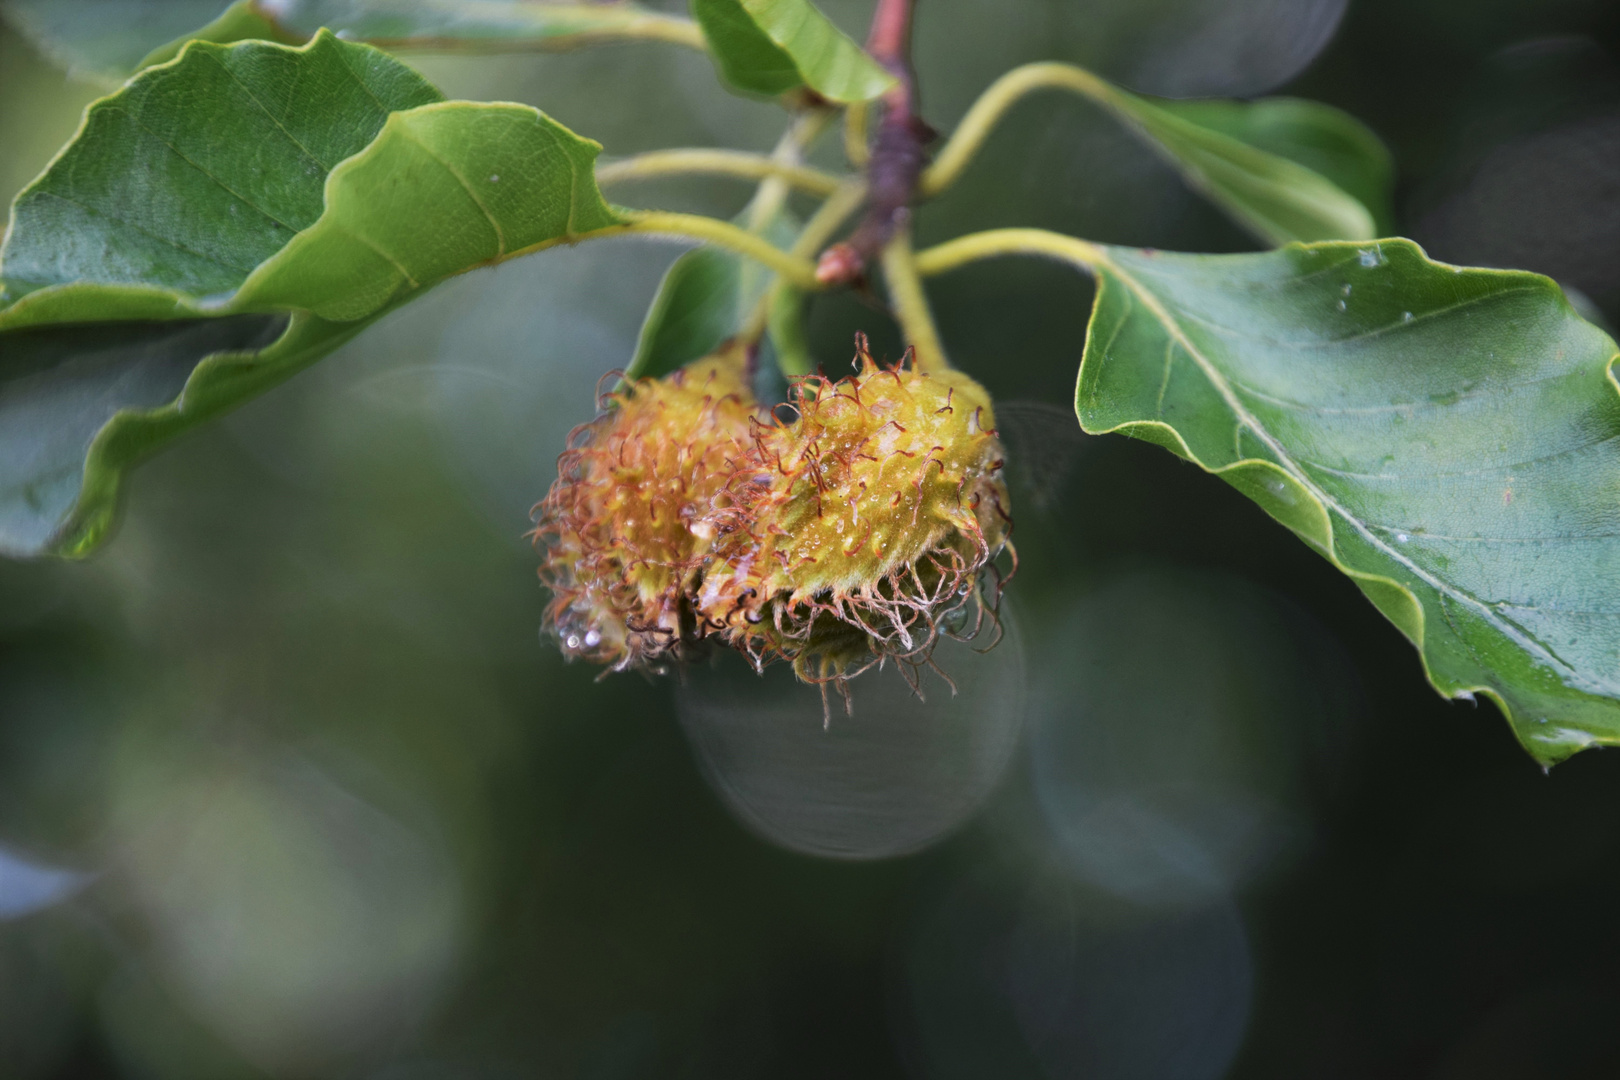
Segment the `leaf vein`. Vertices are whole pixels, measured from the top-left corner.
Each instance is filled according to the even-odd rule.
[[[1226,337],[1296,350],[1331,348],[1370,339],[1394,330],[1399,330],[1414,326],[1430,318],[1452,313],[1484,301],[1497,299],[1502,296],[1536,291],[1536,286],[1526,285],[1491,293],[1482,294],[1402,320],[1341,337],[1326,337],[1303,341],[1286,340],[1251,334],[1240,328],[1231,327],[1189,310],[1184,311],[1188,318]]]
[[[1155,415],[1162,418],[1164,414],[1164,402],[1171,378],[1176,345],[1173,339],[1167,339],[1165,353],[1164,370],[1158,395]]]
[[[402,125],[399,129],[403,136],[420,148],[428,157],[438,164],[458,182],[489,223],[497,239],[497,253],[495,258],[503,258],[507,252],[507,246],[503,228],[466,178],[446,160],[439,155],[414,132]]]
[[[135,114],[127,110],[119,109],[137,126],[155,139],[177,157],[210,181],[221,190],[244,205],[249,207],[270,221],[293,234],[299,232],[299,228],[281,220],[247,197],[238,193],[228,185],[218,176],[190,157],[156,131],[148,126]]]
[[[331,167],[321,160],[294,135],[269,109],[253,90],[216,56],[208,52],[201,52],[219,67],[233,83],[239,87],[258,110],[287,137],[290,142],[310,161],[321,169],[323,177],[329,172]]]
[[[1505,637],[1516,639],[1527,652],[1536,653],[1573,673],[1572,669],[1540,642],[1527,635],[1510,620],[1503,618],[1489,605],[1457,586],[1443,580],[1398,551],[1352,514],[1312,479],[1276,438],[1260,426],[1219,368],[1197,348],[1180,323],[1156,296],[1111,258],[1104,257],[1098,261],[1118,276],[1156,317],[1165,331],[1177,339],[1242,425],[1248,425],[1255,435],[1277,458],[1277,463],[1288,471],[1326,508],[1343,519],[1372,546],[1444,597],[1450,594],[1476,606],[1485,619],[1495,625]]]
[[[1505,465],[1498,465],[1475,469],[1453,470],[1438,470],[1426,469],[1423,474],[1424,481],[1462,477],[1502,475],[1564,457],[1578,454],[1620,439],[1620,431],[1581,444]],[[1299,457],[1298,462],[1302,465],[1349,478],[1403,480],[1398,474],[1369,474],[1337,469],[1323,463]]]
[[[1435,540],[1460,543],[1515,544],[1570,543],[1616,539],[1620,539],[1620,532],[1597,533],[1534,537],[1500,537],[1466,536],[1432,533],[1408,527],[1369,523],[1369,528],[1395,534],[1409,535],[1412,540]]]
[[[242,266],[228,262],[216,255],[193,249],[166,237],[161,236],[130,220],[51,190],[42,188],[35,192],[35,196],[47,196],[80,208],[86,212],[136,231],[164,245],[235,272],[245,274],[252,270],[253,266]]]
[[[395,257],[374,241],[349,227],[342,227],[342,230],[381,257],[394,267],[412,288],[419,288],[420,284],[403,264]]]
[[[1288,410],[1317,415],[1371,415],[1390,412],[1410,412],[1445,409],[1461,401],[1474,400],[1498,393],[1503,394],[1573,377],[1579,373],[1564,371],[1555,374],[1501,386],[1492,385],[1474,392],[1460,393],[1444,401],[1400,402],[1361,406],[1335,407],[1321,406],[1273,395],[1235,379],[1231,383],[1247,395]]]

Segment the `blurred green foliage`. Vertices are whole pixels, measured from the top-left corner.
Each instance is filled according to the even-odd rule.
[[[137,474],[123,530],[87,564],[0,563],[0,847],[100,875],[69,903],[0,924],[0,1074],[21,1077],[436,1077],[1463,1076],[1614,1075],[1606,1027],[1620,937],[1607,928],[1620,892],[1620,774],[1613,756],[1589,753],[1543,776],[1491,711],[1436,700],[1409,649],[1347,581],[1235,492],[1150,446],[1112,438],[1084,442],[1053,510],[1019,514],[1020,572],[1011,589],[1031,700],[1007,778],[966,828],[917,855],[878,861],[816,858],[735,817],[708,783],[729,764],[696,753],[677,716],[678,685],[568,667],[536,636],[543,602],[523,533],[569,427],[591,415],[595,380],[633,355],[642,313],[675,250],[620,240],[462,277]],[[1036,58],[1081,61],[1141,92],[1285,93],[1327,101],[1370,123],[1396,153],[1399,227],[1452,262],[1508,263],[1553,274],[1620,316],[1620,209],[1614,186],[1620,17],[1607,0],[1353,0],[1325,51],[1335,5],[1161,0],[926,0],[916,40],[926,116],[943,129],[1000,70]],[[920,215],[921,241],[1014,223],[1175,250],[1242,250],[1249,242],[1152,155],[1085,104],[1057,98],[1024,104],[959,187]],[[678,142],[768,149],[778,111],[725,93],[702,55],[652,46],[538,57],[411,59],[451,97],[527,101],[621,155]],[[953,357],[1001,398],[1069,402],[1091,287],[1054,267],[996,264],[942,279],[933,296]],[[0,28],[0,191],[9,199],[66,139],[97,89],[70,81]],[[812,298],[810,344],[831,371],[861,327],[891,356],[898,336],[856,298]],[[674,180],[649,187],[646,202],[731,216],[748,188]],[[1100,870],[1122,851],[1195,872],[1198,889],[1141,891]],[[1102,597],[1136,598],[1142,615],[1074,663]],[[1239,626],[1295,646],[1221,664]],[[1253,832],[1220,833],[1212,807],[1262,807]],[[857,37],[869,5],[843,0],[824,7]],[[802,816],[819,810],[785,779],[778,791]],[[871,724],[858,682],[849,739]],[[859,783],[913,790],[875,766]],[[1014,171],[996,146],[1031,149]]]

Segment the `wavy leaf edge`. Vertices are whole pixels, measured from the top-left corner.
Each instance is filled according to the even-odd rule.
[[[873,100],[897,85],[898,79],[875,61],[810,0],[691,0],[692,15],[701,29],[724,85],[745,95],[770,97],[806,86],[829,101],[847,105]]]
[[[14,552],[82,558],[97,548],[114,527],[121,491],[130,470],[173,438],[271,388],[325,356],[389,312],[451,277],[519,256],[578,241],[575,225],[585,196],[595,192],[600,226],[624,222],[611,205],[601,200],[591,169],[572,169],[567,228],[562,235],[459,268],[420,284],[410,278],[365,307],[322,314],[307,307],[255,297],[255,286],[329,229],[343,230],[344,178],[373,160],[390,135],[397,135],[416,115],[448,111],[519,112],[574,136],[594,160],[602,145],[561,126],[540,109],[522,103],[442,100],[392,113],[363,149],[334,165],[323,182],[321,215],[246,274],[228,299],[192,296],[177,288],[139,283],[74,281],[40,287],[7,302],[0,291],[0,332],[62,325],[128,321],[173,322],[254,314],[287,316],[287,324],[274,341],[256,350],[227,350],[208,354],[193,366],[175,399],[155,407],[120,407],[107,418],[86,447],[79,491],[71,508],[38,552]],[[88,103],[72,136],[13,201],[1,243],[16,228],[18,203],[48,176],[85,134],[93,109],[122,95],[133,82],[182,65],[193,50],[218,51],[244,47],[271,48],[299,54],[333,42],[386,54],[373,46],[343,41],[325,29],[300,46],[259,40],[225,43],[189,39],[173,58],[139,72],[115,90]],[[105,308],[100,318],[87,318],[81,301],[94,299]]]
[[[1620,734],[1607,735],[1583,730],[1554,729],[1574,739],[1544,746],[1532,745],[1522,732],[1525,727],[1505,695],[1490,685],[1444,680],[1434,671],[1425,645],[1427,613],[1420,598],[1403,583],[1384,575],[1353,569],[1340,560],[1332,535],[1330,508],[1335,501],[1274,462],[1252,456],[1213,468],[1197,456],[1175,426],[1162,420],[1127,421],[1105,427],[1088,426],[1080,398],[1088,376],[1095,368],[1093,345],[1097,314],[1117,279],[1149,308],[1189,355],[1217,388],[1226,404],[1265,442],[1264,428],[1233,398],[1225,380],[1144,288],[1135,287],[1131,274],[1106,257],[1110,250],[1140,252],[1148,250],[1098,245],[1104,257],[1096,267],[1097,293],[1088,323],[1082,359],[1076,382],[1076,414],[1082,429],[1092,435],[1117,433],[1154,443],[1231,484],[1304,541],[1360,587],[1366,597],[1414,644],[1426,680],[1443,698],[1473,702],[1480,694],[1494,702],[1519,742],[1542,765],[1549,768],[1584,749],[1599,746],[1620,746]],[[1470,273],[1517,281],[1548,294],[1572,318],[1583,319],[1554,279],[1531,271],[1460,266],[1433,259],[1415,242],[1402,237],[1373,241],[1379,246],[1406,245],[1429,267],[1456,273]],[[1305,250],[1361,252],[1368,248],[1368,241],[1332,240],[1307,243],[1293,242],[1259,255]],[[1357,519],[1341,508],[1339,514],[1396,561],[1407,565],[1420,580],[1434,577],[1366,531]],[[1603,362],[1610,387],[1620,396],[1620,347],[1610,338],[1611,356]],[[1286,493],[1307,512],[1297,523],[1276,508],[1275,500]],[[1258,495],[1256,486],[1239,482],[1247,474],[1264,475],[1270,482],[1265,495]],[[1612,701],[1564,683],[1566,690],[1599,701]],[[1291,457],[1272,444],[1269,448],[1287,461]]]
[[[564,127],[537,107],[518,102],[442,100],[391,113],[381,128],[364,148],[333,166],[323,183],[323,209],[318,219],[297,233],[278,251],[249,271],[229,297],[191,297],[177,289],[126,282],[67,282],[31,290],[8,302],[0,291],[0,330],[25,328],[63,321],[48,314],[61,298],[89,292],[154,302],[152,307],[135,316],[155,319],[208,318],[239,314],[288,312],[289,305],[254,298],[254,290],[284,262],[297,256],[297,250],[330,229],[342,229],[337,222],[348,202],[341,186],[350,175],[369,164],[389,137],[399,137],[415,117],[445,112],[515,112],[558,127]],[[257,39],[223,44],[191,38],[174,58],[141,71],[115,91],[88,103],[71,138],[13,199],[0,245],[15,229],[18,205],[43,182],[85,133],[93,109],[118,98],[136,80],[180,66],[193,51],[215,52],[244,47],[267,47],[302,55],[330,42],[341,42],[345,47],[369,49],[386,56],[384,51],[362,43],[344,42],[324,28],[304,44],[295,46]],[[470,265],[448,276],[454,276],[547,248],[576,242],[586,230],[573,229],[578,206],[580,174],[575,172],[568,230],[560,237],[499,254],[497,258]],[[332,321],[346,322],[369,317],[371,313],[394,302],[392,295],[366,311],[325,313]],[[602,150],[601,143],[563,128],[587,146],[593,156]],[[109,313],[103,322],[132,318],[126,309]],[[0,261],[0,290],[4,289],[4,264]],[[30,318],[36,308],[47,308],[42,316]],[[610,224],[623,224],[623,219],[615,215]],[[595,174],[585,174],[593,186]],[[408,291],[421,287],[413,283]]]
[[[1369,242],[1378,238],[1374,213],[1362,201],[1313,168],[1196,121],[1150,98],[1118,90],[1117,114],[1142,132],[1145,141],[1182,175],[1187,183],[1246,229],[1275,248],[1294,243],[1335,240]],[[1224,179],[1209,166],[1238,166],[1238,179],[1272,192],[1272,210],[1232,192],[1230,178]],[[1277,209],[1313,215],[1332,234],[1305,239],[1276,214]],[[1214,151],[1207,159],[1177,148],[1174,138],[1205,152]]]

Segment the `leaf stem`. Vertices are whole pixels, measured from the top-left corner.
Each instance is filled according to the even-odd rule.
[[[831,110],[821,108],[798,114],[779,141],[771,156],[773,162],[788,165],[800,165],[803,153],[824,131],[833,114]],[[739,328],[735,339],[749,349],[750,359],[757,357],[756,346],[766,332],[773,307],[784,300],[792,286],[774,276]],[[789,192],[787,182],[779,177],[772,177],[761,184],[746,211],[746,226],[750,232],[763,233],[782,208]],[[798,250],[806,244],[802,230],[791,253],[806,258],[813,257],[827,238],[822,234],[809,250]],[[829,228],[836,229],[838,221]]]
[[[914,366],[918,371],[935,372],[950,369],[920,278],[919,268],[912,250],[909,227],[903,227],[896,231],[882,251],[882,265],[892,307],[906,340],[915,349]]]
[[[863,170],[868,163],[870,154],[868,142],[868,131],[870,115],[870,105],[866,102],[856,102],[846,107],[843,119],[843,137],[845,156],[851,166]]]
[[[736,150],[691,148],[654,151],[637,155],[603,165],[597,169],[596,178],[599,185],[671,175],[727,175],[752,180],[781,179],[786,185],[825,197],[837,191],[845,179],[822,170],[760,154]]]
[[[1012,255],[1032,255],[1054,259],[1075,265],[1089,272],[1113,264],[1102,247],[1087,241],[1046,230],[1026,228],[1010,228],[984,231],[957,237],[916,254],[914,264],[917,275],[925,277],[940,274],[983,259]]]
[[[807,221],[789,251],[790,256],[810,260],[823,246],[831,236],[860,206],[866,195],[866,184],[860,180],[850,180],[843,183]],[[794,301],[793,293],[800,291],[795,283],[778,278],[750,313],[739,330],[738,339],[748,343],[757,342],[766,331],[772,309]],[[788,374],[808,374],[808,371],[793,371]]]
[[[793,255],[809,259],[817,253],[828,240],[861,205],[867,196],[867,186],[863,179],[852,178],[841,183],[808,220],[790,250]]]
[[[689,18],[617,4],[585,3],[564,4],[532,3],[511,5],[516,17],[533,14],[533,32],[525,37],[521,30],[504,36],[474,37],[437,36],[393,37],[381,35],[356,38],[389,51],[424,51],[457,54],[482,54],[532,52],[559,52],[598,45],[642,41],[676,44],[707,53],[707,42],[698,24]],[[262,0],[256,0],[254,9],[278,28],[286,29]],[[335,30],[346,30],[340,23],[331,26]]]
[[[814,265],[806,258],[782,251],[760,236],[734,224],[702,215],[615,208],[627,223],[573,236],[573,240],[631,234],[647,234],[683,237],[714,244],[758,261],[801,289],[816,291],[823,287],[816,278]]]
[[[1068,90],[1113,109],[1118,98],[1118,91],[1104,80],[1075,65],[1052,62],[1027,64],[1004,74],[982,93],[959,123],[931,166],[924,170],[918,183],[918,193],[926,197],[936,195],[950,186],[972,161],[995,126],[1015,103],[1028,94],[1047,89]]]
[[[781,169],[803,168],[803,152],[811,146],[825,129],[832,115],[831,109],[817,108],[797,113],[768,159]],[[746,227],[751,231],[761,233],[780,212],[790,192],[790,181],[780,171],[767,177],[759,186],[747,209]],[[835,181],[834,188],[820,193],[829,194],[836,189],[836,178],[826,174],[819,175]]]

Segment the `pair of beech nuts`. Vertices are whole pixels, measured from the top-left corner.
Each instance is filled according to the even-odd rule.
[[[607,396],[604,414],[572,432],[551,490],[536,510],[535,538],[545,557],[539,575],[553,595],[545,617],[566,655],[612,666],[660,669],[714,642],[738,649],[758,668],[775,659],[788,660],[806,681],[837,684],[893,657],[909,671],[926,662],[939,635],[973,636],[987,611],[993,620],[1001,582],[994,560],[1008,544],[1011,523],[1001,447],[988,394],[964,373],[877,366],[861,339],[855,375],[835,381],[819,376],[797,380],[791,391],[792,422],[784,422],[754,400],[741,359],[724,353],[696,362],[663,379],[643,379]]]

